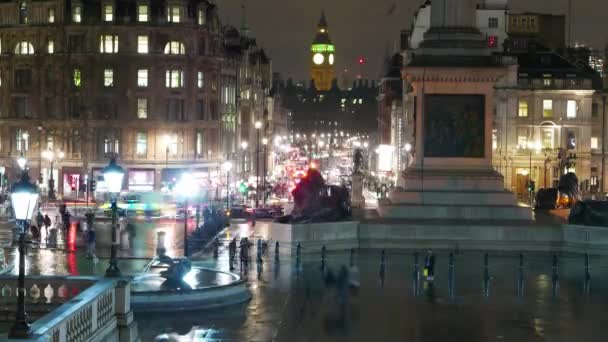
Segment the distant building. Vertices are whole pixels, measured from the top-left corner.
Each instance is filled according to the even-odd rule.
[[[322,12],[321,17],[317,26],[317,31],[311,47],[311,78],[317,91],[328,91],[331,89],[335,76],[335,47],[332,42],[329,35],[329,29],[324,11]]]
[[[296,84],[290,80],[286,82],[280,82],[277,86],[277,92],[281,95],[284,106],[291,112],[290,122],[292,131],[301,133],[328,132],[341,131],[375,136],[377,132],[377,94],[378,89],[375,81],[365,80],[355,80],[351,88],[343,90],[338,87],[336,79],[332,84],[330,91],[317,91],[312,80],[307,88],[301,83]]]
[[[17,173],[15,159],[21,155],[27,158],[31,175],[45,191],[50,174],[50,161],[43,157],[53,151],[55,159],[53,174],[57,192],[67,198],[82,197],[85,176],[99,181],[97,191],[103,193],[105,186],[99,177],[110,156],[118,156],[119,163],[127,169],[124,188],[133,191],[159,190],[164,188],[185,170],[191,170],[201,182],[212,177],[222,159],[220,140],[220,83],[222,34],[218,18],[218,8],[212,1],[194,0],[172,2],[106,1],[51,1],[0,2],[1,78],[0,101],[0,161],[14,179]],[[57,161],[60,151],[64,158]]]
[[[534,42],[541,43],[550,50],[560,52],[564,50],[566,46],[566,28],[565,30],[566,19],[566,15],[557,15],[534,13],[509,13],[508,18],[508,23],[507,32],[513,47],[517,49],[526,49],[529,42]]]

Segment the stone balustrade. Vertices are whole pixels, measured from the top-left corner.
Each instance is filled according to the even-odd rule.
[[[38,313],[42,313],[41,307],[47,309],[48,313],[33,322],[29,339],[19,341],[79,342],[108,340],[124,342],[139,341],[136,324],[133,320],[133,315],[130,304],[130,284],[128,279],[91,277],[28,277],[26,279],[26,310],[31,316],[32,310],[38,309]],[[16,293],[17,277],[1,276],[0,281],[1,294],[2,302],[1,311],[14,315],[16,308]]]

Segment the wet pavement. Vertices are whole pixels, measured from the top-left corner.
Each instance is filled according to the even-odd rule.
[[[486,278],[484,272],[483,252],[463,252],[454,255],[454,269],[448,267],[449,251],[437,251],[436,280],[415,282],[413,251],[387,251],[384,272],[380,265],[380,251],[362,251],[355,254],[355,262],[360,288],[347,291],[340,290],[328,274],[336,275],[341,267],[349,265],[349,252],[327,254],[326,267],[322,272],[320,252],[304,256],[299,267],[287,248],[281,248],[278,263],[274,257],[274,246],[272,242],[259,268],[254,258],[248,270],[242,272],[252,293],[252,300],[245,304],[220,310],[136,316],[142,341],[391,341],[607,341],[608,333],[602,325],[608,312],[608,258],[592,257],[590,261],[590,292],[586,294],[584,283],[584,258],[580,255],[559,255],[556,277],[551,254],[525,254],[522,282],[518,282],[518,255],[495,253],[489,256]],[[32,249],[28,259],[28,272],[34,274],[102,274],[107,264],[102,247],[100,261],[85,258],[82,251],[71,252],[59,249]],[[166,230],[168,255],[182,255],[183,222],[174,225],[161,221],[138,224],[131,251],[124,251],[125,256],[154,255],[156,230]],[[268,222],[259,222],[254,229],[246,223],[235,222],[222,236],[223,245],[217,260],[208,252],[199,256],[205,266],[228,270],[227,244],[229,239],[247,236],[254,241],[267,235]],[[140,270],[147,261],[139,259],[121,259],[120,266],[124,273]],[[5,240],[5,226],[0,221],[0,239]],[[15,257],[14,249],[5,249],[8,259]]]

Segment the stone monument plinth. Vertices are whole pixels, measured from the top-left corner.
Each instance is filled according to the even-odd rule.
[[[530,207],[518,204],[514,194],[504,189],[504,177],[492,168],[492,142],[494,111],[494,89],[516,64],[511,59],[498,55],[492,55],[483,43],[483,38],[474,25],[474,0],[438,0],[433,2],[431,13],[431,26],[418,50],[411,54],[402,71],[402,77],[413,87],[410,97],[415,99],[415,163],[400,174],[399,187],[389,194],[388,202],[379,205],[378,214],[384,218],[450,220],[505,220],[532,221],[532,212]]]

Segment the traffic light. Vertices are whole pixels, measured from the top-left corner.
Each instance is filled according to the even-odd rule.
[[[96,188],[96,180],[91,180],[90,185],[90,190],[92,193],[95,192]]]
[[[244,182],[241,182],[239,185],[239,192],[243,194],[247,191],[247,188]]]

